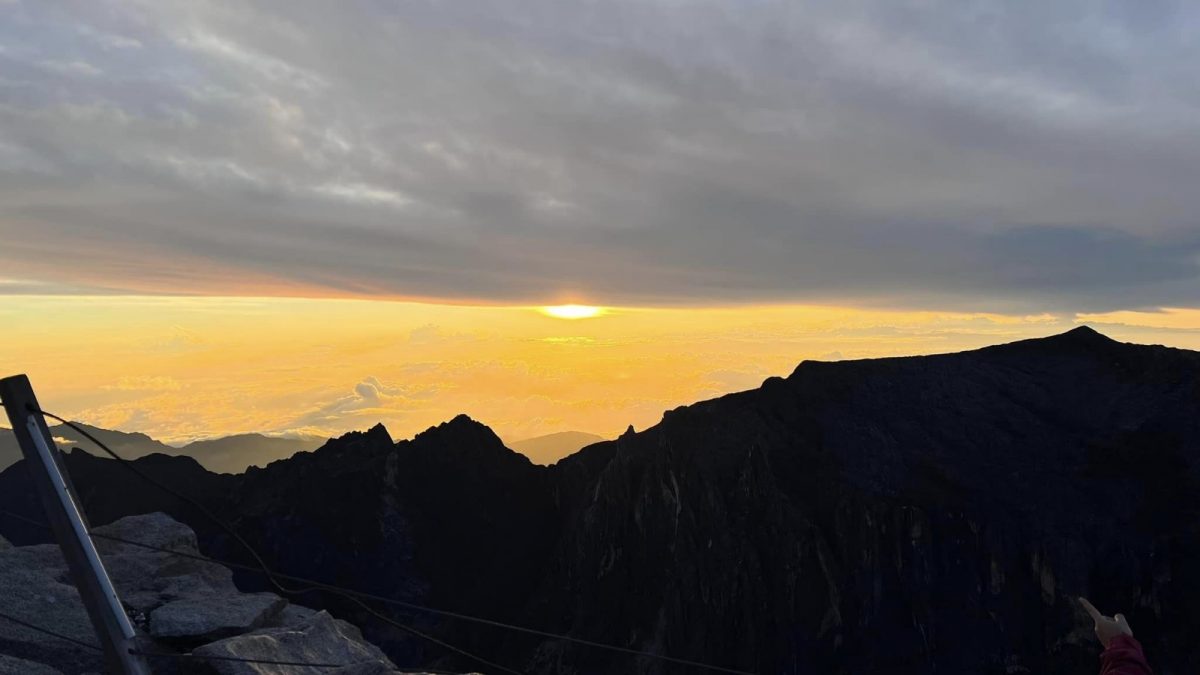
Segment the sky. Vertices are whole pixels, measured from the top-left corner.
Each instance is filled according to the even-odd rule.
[[[610,0],[275,2],[0,0],[0,371],[31,373],[42,397],[82,420],[179,440],[242,431],[341,431],[383,421],[399,436],[466,411],[514,438],[571,429],[607,434],[655,422],[663,409],[752,385],[807,358],[929,353],[1054,332],[1087,321],[1124,338],[1200,347],[1199,115],[1200,7],[1182,2],[771,1]],[[568,322],[535,309],[565,302],[612,308],[596,318]]]

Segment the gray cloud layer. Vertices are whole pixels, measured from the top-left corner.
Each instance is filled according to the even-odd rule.
[[[187,0],[57,3],[0,1],[0,277],[0,292],[57,287],[123,291],[336,293],[541,302],[573,292],[604,303],[814,300],[1022,309],[1088,309],[1196,304],[1198,284],[1200,139],[1198,9],[1185,3],[678,1],[346,2],[209,3]]]

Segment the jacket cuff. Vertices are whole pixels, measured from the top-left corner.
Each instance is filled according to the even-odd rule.
[[[1142,648],[1139,642],[1133,636],[1122,634],[1114,637],[1110,640],[1105,650],[1106,651],[1121,649],[1134,649],[1141,653]]]

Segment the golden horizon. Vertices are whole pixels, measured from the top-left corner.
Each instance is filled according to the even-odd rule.
[[[583,431],[613,438],[631,424],[640,429],[658,422],[664,410],[760,385],[768,376],[789,374],[802,359],[852,359],[954,351],[1061,332],[1087,321],[1117,339],[1200,348],[1200,309],[1171,309],[1145,313],[1008,315],[992,313],[886,310],[809,304],[729,307],[603,307],[596,305],[511,306],[413,303],[387,300],[180,296],[0,296],[0,374],[28,373],[47,409],[102,428],[142,432],[169,444],[249,432],[271,434],[304,433],[331,436],[381,423],[402,439],[465,412],[510,441],[565,431]]]

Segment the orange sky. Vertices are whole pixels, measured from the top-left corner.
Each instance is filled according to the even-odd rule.
[[[357,300],[259,298],[0,296],[0,374],[28,373],[46,409],[96,425],[145,433],[170,443],[246,431],[340,433],[382,422],[400,439],[464,412],[486,423],[509,441],[556,431],[579,430],[612,436],[631,424],[639,429],[657,422],[665,409],[757,385],[769,375],[786,375],[803,359],[840,359],[952,351],[1063,331],[1085,321],[1117,339],[1200,348],[1200,311],[1124,312],[1107,315],[1014,316],[936,312],[906,312],[809,306],[680,309],[610,308],[596,318],[569,320],[550,317],[532,307],[478,307]]]

